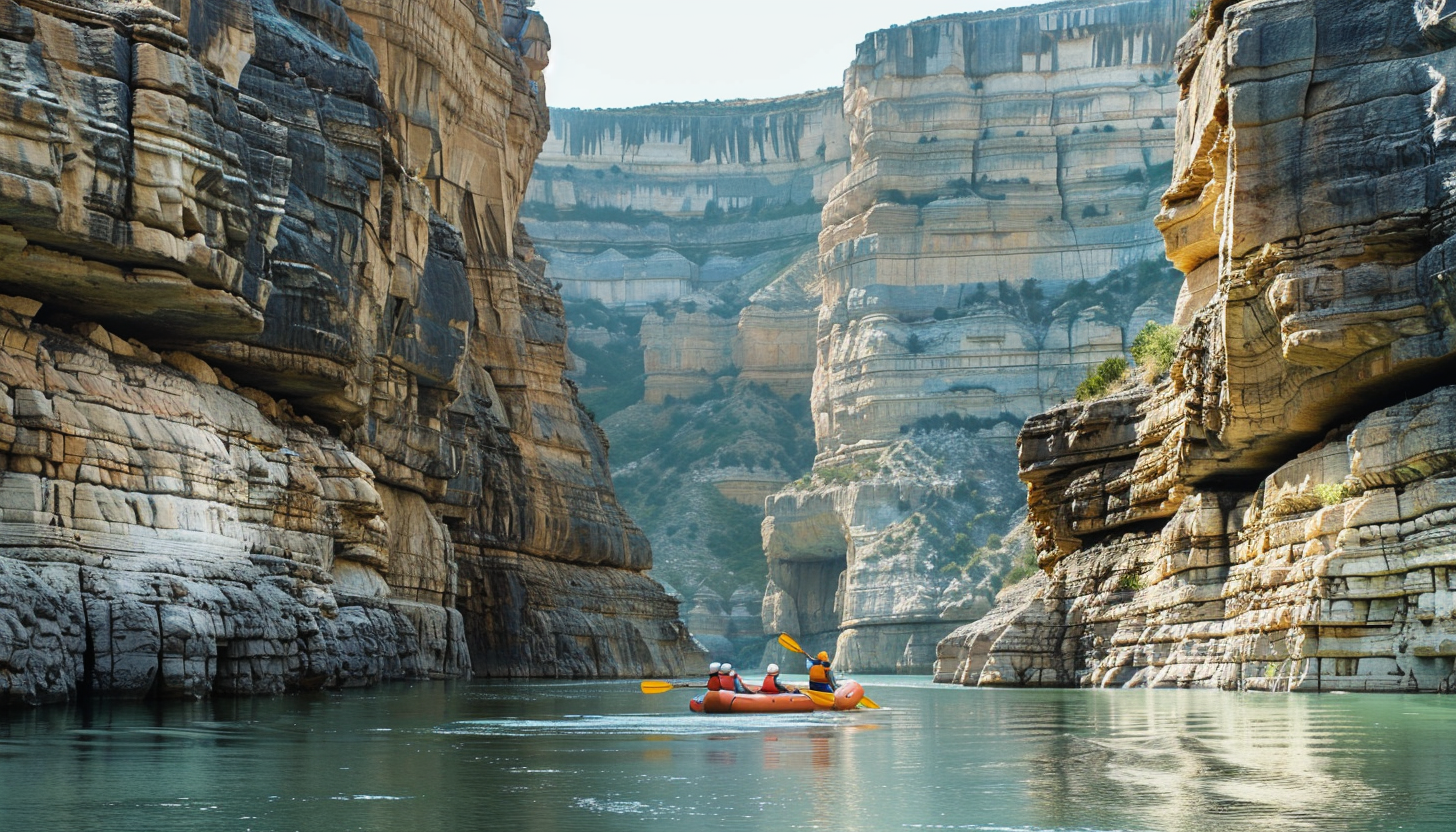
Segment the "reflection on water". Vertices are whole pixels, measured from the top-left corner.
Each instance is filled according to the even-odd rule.
[[[654,820],[797,829],[1144,830],[1296,829],[1300,830],[1456,829],[1456,699],[1430,697],[1294,696],[1178,691],[984,691],[874,678],[865,680],[885,710],[793,715],[697,715],[686,712],[686,693],[643,696],[632,683],[446,684],[398,685],[365,692],[199,703],[103,704],[91,709],[24,711],[0,718],[0,829],[237,830],[631,830]]]

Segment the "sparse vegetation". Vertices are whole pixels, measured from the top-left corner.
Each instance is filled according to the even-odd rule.
[[[785,482],[811,467],[815,452],[807,397],[782,398],[761,385],[724,377],[704,392],[690,398],[671,398],[661,406],[640,403],[603,421],[612,443],[610,456],[619,500],[650,537],[656,554],[654,574],[683,589],[705,581],[724,597],[743,585],[762,586],[767,577],[759,531],[763,506],[740,504],[723,496],[713,484],[724,470],[738,469]]]
[[[1110,357],[1095,368],[1089,369],[1087,376],[1077,389],[1075,394],[1078,401],[1086,401],[1102,397],[1112,390],[1113,386],[1124,378],[1128,369],[1128,362],[1123,357]]]
[[[1140,369],[1144,381],[1150,383],[1167,373],[1175,358],[1179,338],[1182,331],[1179,327],[1172,325],[1162,325],[1150,320],[1134,338],[1130,351],[1134,361]]]
[[[1311,484],[1307,481],[1297,485],[1288,484],[1266,496],[1266,515],[1271,518],[1278,518],[1315,511],[1321,508],[1336,505],[1362,493],[1362,489],[1356,484],[1342,483],[1325,483]]]
[[[1011,586],[1030,577],[1039,571],[1036,552],[1033,546],[1028,542],[1015,561],[1012,567],[1005,575],[1002,580],[1002,587]]]
[[[918,419],[910,425],[902,425],[899,432],[904,434],[946,430],[974,433],[1005,423],[1018,428],[1024,420],[1004,410],[999,416],[989,417],[968,416],[957,413],[924,417]]]
[[[1333,506],[1359,494],[1359,490],[1343,483],[1337,484],[1323,483],[1314,486],[1311,490],[1322,506]]]

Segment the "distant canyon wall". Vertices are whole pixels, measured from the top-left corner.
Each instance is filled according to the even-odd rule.
[[[823,203],[847,170],[850,137],[840,108],[841,92],[836,89],[781,99],[660,105],[622,110],[556,110],[522,216],[548,262],[546,278],[560,284],[564,298],[638,310],[646,316],[641,337],[646,361],[646,401],[660,405],[666,396],[688,397],[704,390],[716,376],[732,371],[784,394],[807,393],[813,371],[816,292],[814,261]],[[687,299],[687,306],[668,312],[662,303]],[[706,294],[727,301],[719,308]],[[761,298],[755,293],[776,282]]]
[[[85,692],[142,696],[266,693],[394,678],[481,675],[603,675],[680,672],[697,660],[672,600],[647,576],[651,550],[614,498],[602,438],[563,377],[566,355],[561,303],[515,219],[547,123],[540,82],[550,38],[540,17],[517,2],[113,2],[0,2],[0,46],[8,55],[0,166],[0,703],[56,701]]]
[[[1456,685],[1455,441],[1451,416],[1456,412],[1456,325],[1452,289],[1453,154],[1449,81],[1456,68],[1456,27],[1444,0],[1253,0],[1211,3],[1179,48],[1180,99],[1174,172],[1158,220],[1170,257],[1187,276],[1178,316],[1186,322],[1170,378],[1098,400],[1059,407],[1032,418],[1020,436],[1020,463],[1045,578],[941,643],[936,678],[965,684],[1194,686],[1272,690],[1433,691]]]
[[[768,629],[814,633],[821,644],[837,637],[839,667],[860,671],[927,671],[943,634],[987,612],[1009,562],[1001,542],[1022,502],[1011,458],[1011,431],[1027,416],[1069,397],[1093,365],[1124,354],[1143,323],[1173,319],[1177,281],[1166,271],[1155,217],[1172,169],[1177,92],[1174,49],[1189,23],[1188,2],[1068,3],[933,19],[874,33],[864,41],[845,77],[844,108],[850,129],[851,171],[830,194],[819,239],[821,291],[812,407],[819,450],[814,477],[768,499],[764,532],[772,579],[764,610]]]

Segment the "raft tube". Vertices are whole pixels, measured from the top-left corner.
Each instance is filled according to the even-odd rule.
[[[835,691],[835,701],[832,708],[817,705],[809,696],[799,693],[769,694],[742,694],[726,691],[709,691],[691,700],[689,709],[698,713],[785,713],[808,712],[819,710],[852,710],[857,707],[864,695],[863,688],[857,682],[847,681]]]

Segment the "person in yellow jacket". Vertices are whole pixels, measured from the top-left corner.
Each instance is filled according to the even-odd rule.
[[[814,659],[806,659],[809,677],[809,686],[811,690],[833,693],[837,687],[830,665],[829,657],[826,651],[821,651]]]

